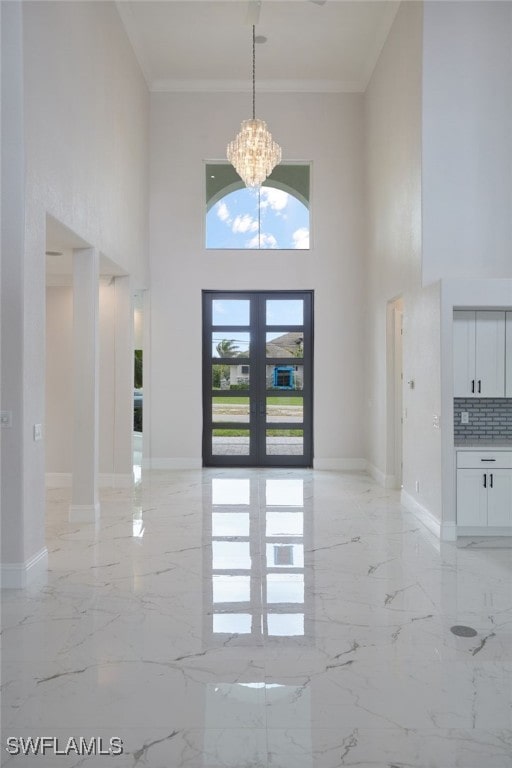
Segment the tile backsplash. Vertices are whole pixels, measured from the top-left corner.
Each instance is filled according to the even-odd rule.
[[[512,439],[512,398],[454,398],[454,436],[456,441],[467,440]],[[469,416],[469,424],[461,424],[461,412],[467,412]]]

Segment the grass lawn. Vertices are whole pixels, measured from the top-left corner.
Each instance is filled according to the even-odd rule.
[[[301,406],[304,398],[291,396],[281,397],[275,397],[269,396],[267,399],[267,405],[294,405]],[[250,401],[248,397],[217,397],[213,396],[212,401],[213,404],[246,404]]]
[[[219,437],[249,437],[249,430],[225,429],[212,429],[212,435]],[[267,429],[267,436],[290,437],[303,437],[303,429],[289,430]]]

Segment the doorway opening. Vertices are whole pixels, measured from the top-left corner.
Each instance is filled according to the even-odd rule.
[[[313,295],[312,291],[281,291],[225,292],[203,291],[203,466],[311,466],[313,458],[312,429]]]
[[[134,481],[137,485],[141,480],[142,472],[144,415],[144,399],[143,395],[144,377],[144,291],[136,290],[133,296],[133,420],[133,469]]]

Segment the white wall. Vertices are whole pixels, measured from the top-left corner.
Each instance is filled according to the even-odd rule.
[[[365,267],[367,299],[366,327],[367,405],[367,457],[371,466],[386,478],[395,471],[388,443],[386,350],[387,346],[386,317],[387,302],[419,287],[421,264],[420,157],[421,61],[421,10],[415,3],[401,5],[368,87],[365,99],[367,251]]]
[[[314,436],[315,465],[325,466],[364,456],[362,385],[363,380],[362,331],[364,311],[363,298],[362,99],[361,95],[259,94],[258,113],[265,117],[276,140],[282,144],[284,159],[312,161],[312,249],[308,251],[206,251],[203,246],[204,196],[204,160],[223,159],[227,142],[233,137],[250,109],[250,94],[156,94],[152,96],[151,164],[151,341],[149,375],[145,380],[145,397],[151,404],[149,453],[155,466],[201,465],[201,289],[313,289],[315,293],[315,349]]]
[[[147,281],[147,236],[149,93],[113,2],[89,2],[69,3],[35,2],[23,4],[25,87],[25,141],[30,214],[39,217],[42,211],[49,213],[132,275],[135,285],[145,285]]]
[[[425,283],[444,277],[504,278],[512,275],[512,3],[492,2],[426,2],[424,8],[423,122],[423,277]]]
[[[114,3],[14,3],[2,4],[2,35],[10,45],[2,47],[2,67],[9,65],[6,95],[12,93],[9,143],[2,130],[2,155],[12,159],[2,179],[10,190],[11,220],[1,267],[8,279],[2,288],[9,301],[2,301],[3,329],[8,320],[9,344],[2,344],[2,409],[13,411],[13,427],[9,435],[9,449],[2,452],[3,531],[2,560],[13,577],[22,579],[33,558],[44,554],[44,443],[33,441],[33,424],[45,422],[45,269],[46,217],[49,213],[132,275],[136,285],[147,282],[147,205],[149,94],[125,34]]]

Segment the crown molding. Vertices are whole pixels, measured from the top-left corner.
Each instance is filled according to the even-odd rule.
[[[364,83],[358,82],[346,82],[335,80],[259,80],[256,89],[257,93],[358,93],[364,91]],[[251,93],[252,83],[248,80],[194,80],[164,79],[152,81],[150,88],[151,92],[158,93],[217,93],[221,92],[232,93]]]

